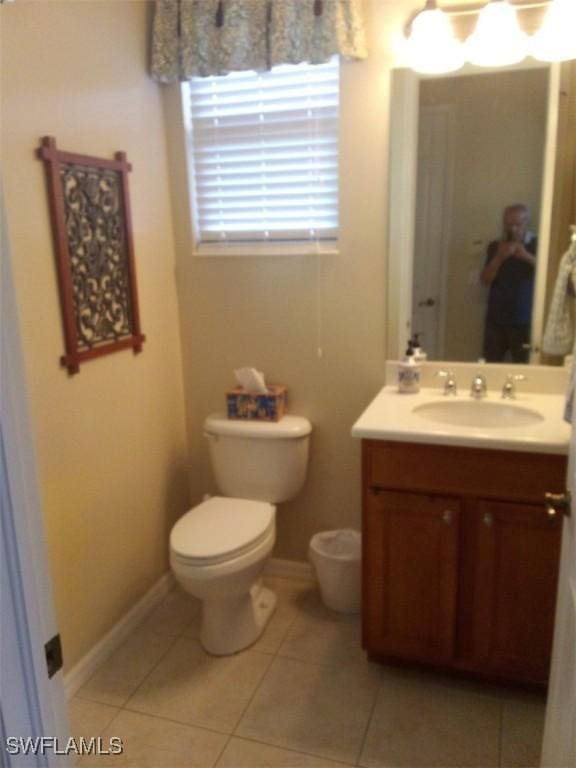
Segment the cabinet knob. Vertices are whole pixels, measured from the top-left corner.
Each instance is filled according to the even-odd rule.
[[[493,514],[488,512],[483,515],[483,524],[487,527],[492,527],[494,521]]]
[[[452,510],[447,509],[443,511],[442,518],[443,523],[447,525],[451,525],[452,523],[453,518],[453,514]]]
[[[552,518],[556,517],[559,512],[564,514],[566,516],[570,516],[571,510],[571,495],[569,491],[558,494],[550,493],[545,493],[545,503],[547,515]]]

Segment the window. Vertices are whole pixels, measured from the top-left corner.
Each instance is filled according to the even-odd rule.
[[[300,250],[314,244],[334,248],[338,231],[338,132],[339,66],[337,57],[323,65],[290,65],[277,67],[266,73],[246,72],[206,78],[195,78],[183,85],[183,98],[191,173],[196,237],[200,252],[258,244],[255,248],[300,244]]]

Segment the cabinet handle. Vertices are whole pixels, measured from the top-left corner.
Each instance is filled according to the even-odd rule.
[[[442,518],[443,523],[447,525],[451,525],[452,523],[453,517],[453,513],[451,510],[447,509],[443,511]]]
[[[571,495],[569,491],[558,494],[550,493],[545,493],[545,503],[547,515],[551,518],[557,517],[558,512],[563,513],[566,517],[570,516],[571,510]]]
[[[492,527],[494,521],[493,514],[488,512],[483,515],[483,524],[487,527]]]

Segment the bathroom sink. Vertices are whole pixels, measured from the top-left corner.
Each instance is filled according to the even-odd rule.
[[[423,403],[413,408],[414,414],[433,422],[455,426],[494,429],[514,428],[533,425],[543,421],[544,417],[537,411],[529,408],[509,403],[470,399],[472,400],[466,401],[459,400],[455,401],[446,400]]]
[[[412,394],[399,393],[396,379],[397,361],[389,361],[385,375],[392,381],[378,392],[352,427],[352,436],[366,440],[376,440],[538,453],[567,454],[572,430],[564,418],[567,370],[548,366],[531,366],[529,380],[522,384],[515,399],[502,398],[501,393],[507,370],[498,364],[486,364],[480,369],[478,364],[459,363],[455,373],[463,387],[481,372],[487,383],[486,398],[476,400],[465,391],[455,395],[445,396],[438,385],[436,376],[438,365],[434,363],[423,363],[420,392]],[[519,366],[511,372],[520,374],[527,369]]]

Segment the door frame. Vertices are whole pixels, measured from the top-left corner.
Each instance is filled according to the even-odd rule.
[[[572,498],[570,516],[564,518],[563,524],[553,645],[542,752],[541,766],[548,768],[576,768],[576,665],[576,564],[573,559],[576,549],[576,410],[573,414],[566,484]]]
[[[2,758],[8,768],[20,766],[61,766],[69,764],[69,760],[47,745],[43,754],[11,755],[6,750],[5,737],[54,737],[58,747],[66,746],[69,730],[62,669],[49,680],[44,646],[57,632],[51,579],[46,550],[36,460],[28,404],[28,399],[14,286],[12,276],[7,221],[2,191],[0,186],[0,484],[1,488],[0,525],[2,532],[0,539],[1,582],[0,619],[2,626],[2,643],[0,657],[0,676],[2,683],[0,730]]]

